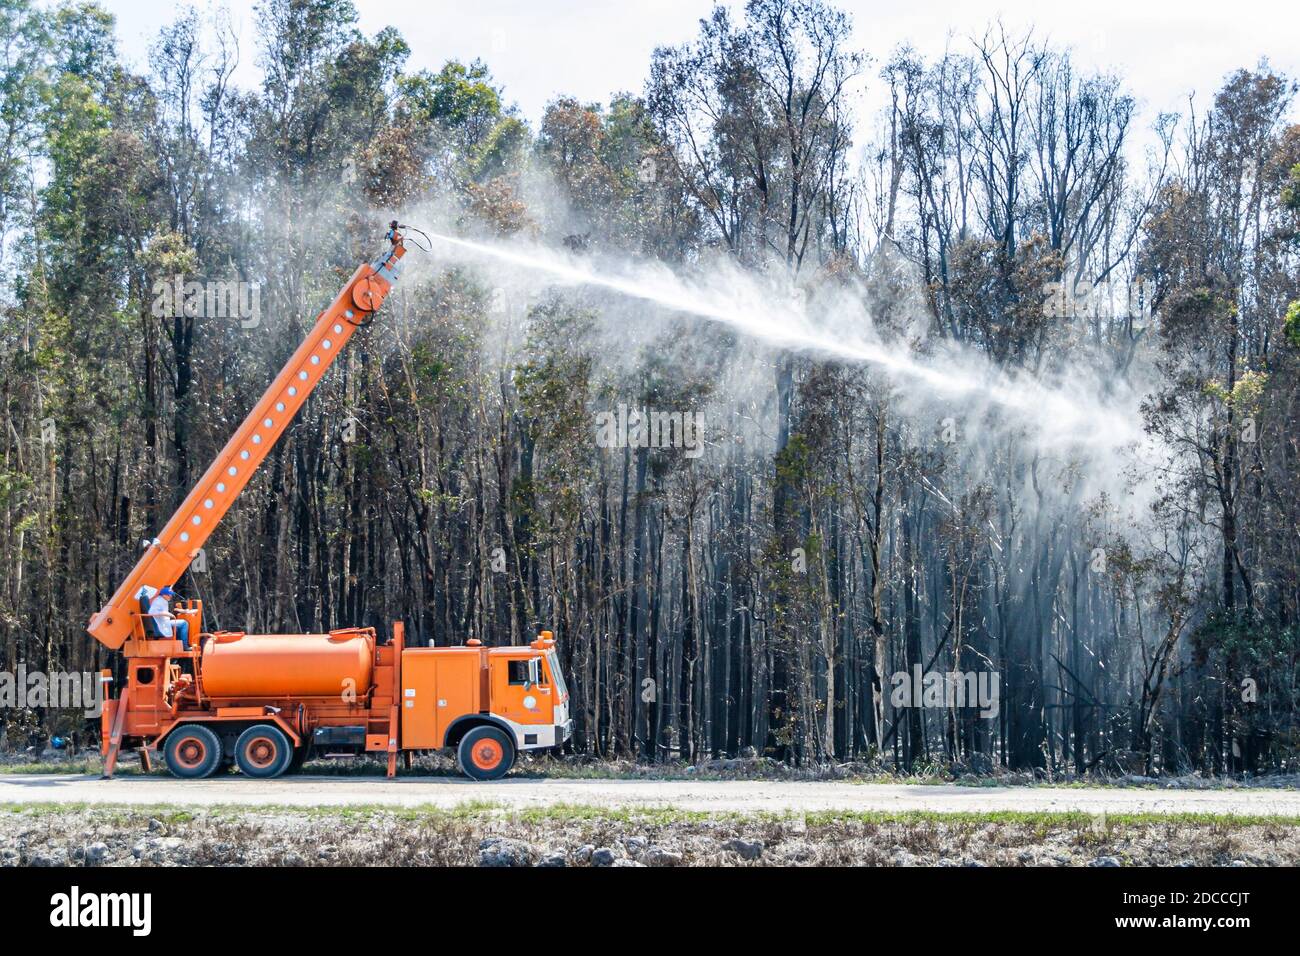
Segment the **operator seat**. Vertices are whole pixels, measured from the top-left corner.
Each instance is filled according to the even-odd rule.
[[[150,615],[149,608],[153,595],[148,587],[141,589],[138,595],[140,614],[145,637],[152,640],[161,640],[166,639],[161,630],[156,620]]]

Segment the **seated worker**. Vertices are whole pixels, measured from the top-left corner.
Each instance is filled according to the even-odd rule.
[[[165,586],[158,591],[152,599],[149,606],[149,614],[153,616],[153,620],[163,638],[174,638],[183,642],[187,650],[191,649],[189,641],[189,622],[175,618],[170,611],[169,602],[176,594],[170,586]]]

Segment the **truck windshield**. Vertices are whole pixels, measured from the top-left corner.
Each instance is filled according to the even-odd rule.
[[[546,656],[549,670],[560,697],[567,697],[567,689],[558,660],[558,655],[553,651],[549,651]]]

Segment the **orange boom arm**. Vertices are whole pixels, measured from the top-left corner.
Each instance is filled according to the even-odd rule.
[[[202,477],[105,606],[89,620],[87,631],[111,650],[120,648],[132,634],[132,612],[142,587],[174,586],[206,541],[355,330],[375,314],[395,283],[404,249],[401,235],[393,228],[391,250],[374,263],[360,265],[331,305],[321,314],[308,335]]]

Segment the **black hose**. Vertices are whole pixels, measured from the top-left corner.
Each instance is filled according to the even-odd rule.
[[[419,233],[425,240],[428,245],[424,246],[412,242],[412,245],[416,248],[427,253],[431,253],[432,249],[432,241],[428,234],[421,230],[415,227],[403,224],[400,228],[408,230],[412,232]],[[408,236],[405,241],[410,241]]]

